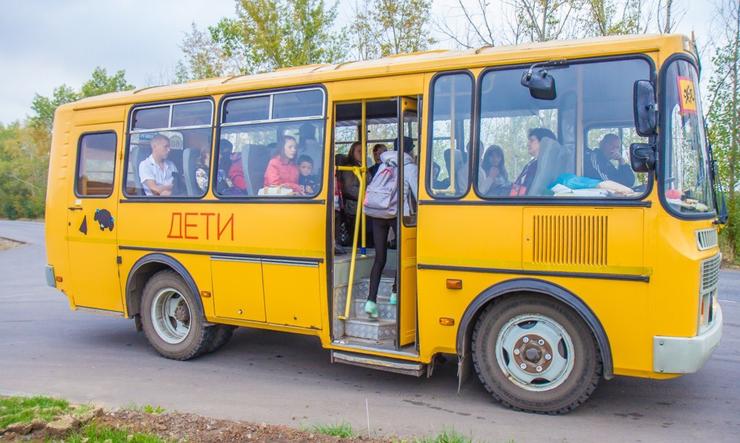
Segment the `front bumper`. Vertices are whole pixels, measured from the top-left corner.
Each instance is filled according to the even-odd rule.
[[[719,343],[722,335],[722,310],[717,302],[715,309],[712,325],[700,335],[693,337],[683,337],[653,336],[653,371],[658,373],[679,374],[695,373],[703,366]]]

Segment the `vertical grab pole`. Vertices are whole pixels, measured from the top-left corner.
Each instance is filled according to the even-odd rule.
[[[360,191],[358,194],[358,214],[362,208],[364,190],[366,187],[366,175],[367,169],[366,165],[367,161],[367,134],[366,111],[366,100],[362,100],[361,105],[361,125],[362,129],[361,138],[361,147],[362,157],[361,164]],[[366,216],[363,209],[361,219],[361,241],[360,254],[364,256],[366,255]]]
[[[354,279],[359,241],[358,236],[362,230],[362,244],[361,253],[365,256],[365,220],[362,203],[364,201],[366,173],[365,175],[366,157],[366,102],[364,99],[362,102],[361,138],[360,136],[362,158],[360,167],[353,167],[352,172],[357,177],[360,184],[358,194],[358,201],[353,236],[352,254],[350,264],[350,274],[348,279],[347,296],[345,307],[344,315],[339,317],[340,320],[345,320],[349,318],[353,292]]]
[[[353,243],[347,291],[347,297],[345,307],[344,316],[339,317],[340,320],[345,320],[349,318],[351,303],[352,301],[354,278],[356,264],[358,245],[358,236],[360,228],[360,215],[361,207],[359,203],[358,205],[353,235]],[[359,167],[353,167],[352,171],[363,185],[363,175]],[[364,187],[361,186],[358,192],[358,203],[364,199]]]
[[[450,95],[451,99],[450,108],[450,166],[449,176],[450,180],[448,192],[452,192],[453,195],[456,194],[456,167],[455,163],[456,159],[456,135],[455,131],[456,125],[455,112],[456,114],[455,103],[455,82],[453,78],[452,82]]]

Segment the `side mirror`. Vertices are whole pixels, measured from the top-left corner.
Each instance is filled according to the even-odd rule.
[[[656,161],[656,154],[654,145],[643,143],[634,143],[630,145],[630,161],[633,171],[638,172],[648,172],[654,170]]]
[[[717,199],[717,219],[715,223],[721,225],[726,225],[729,217],[725,194],[724,192],[720,192]]]
[[[657,105],[655,97],[655,91],[652,83],[647,80],[639,80],[634,83],[633,93],[634,107],[634,120],[637,134],[646,137],[656,135],[657,123]]]
[[[531,68],[526,72],[524,73],[521,80],[521,84],[529,89],[530,93],[533,98],[544,100],[554,100],[556,96],[555,79],[544,69],[540,69],[535,71]]]

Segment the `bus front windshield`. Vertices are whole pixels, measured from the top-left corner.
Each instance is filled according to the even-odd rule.
[[[714,211],[711,181],[709,171],[709,158],[704,130],[702,109],[699,95],[698,73],[693,65],[682,58],[671,63],[664,75],[663,131],[664,151],[662,186],[663,197],[672,211],[680,215],[697,214],[706,214]]]

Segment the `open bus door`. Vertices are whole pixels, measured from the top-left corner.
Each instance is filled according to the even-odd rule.
[[[399,261],[398,268],[398,286],[399,294],[398,301],[397,346],[401,348],[417,342],[417,232],[416,223],[417,219],[418,171],[419,137],[420,129],[418,107],[418,99],[404,97],[399,100],[399,156],[398,165],[404,165],[403,153],[408,149],[417,170],[417,174],[415,178],[417,182],[416,195],[412,192],[399,192],[399,204],[397,224]],[[404,167],[399,167],[399,190],[403,190],[405,181],[404,174]],[[404,208],[407,204],[410,209],[410,214],[404,214]],[[409,143],[413,143],[412,147],[405,146]]]

